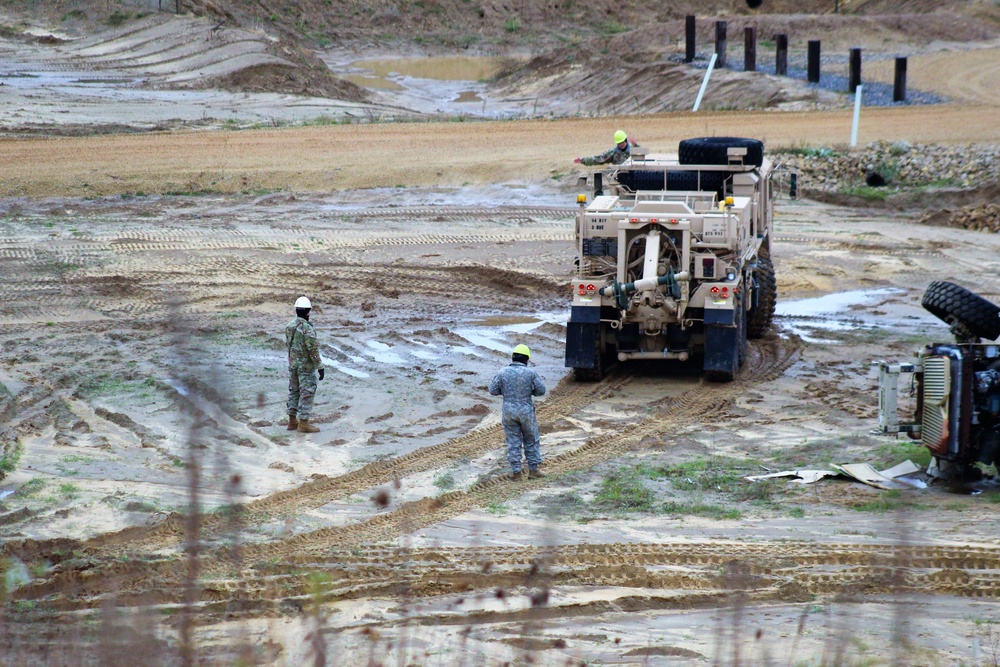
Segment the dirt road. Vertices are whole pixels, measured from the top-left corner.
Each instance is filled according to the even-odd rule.
[[[0,197],[23,197],[215,192],[333,192],[363,188],[480,185],[490,183],[529,183],[555,179],[572,186],[577,173],[572,158],[604,151],[615,129],[622,126],[652,151],[674,152],[679,139],[692,136],[742,136],[751,132],[772,147],[847,146],[852,130],[849,110],[812,113],[714,113],[607,119],[451,123],[343,125],[266,130],[0,141]],[[997,107],[926,106],[864,110],[861,120],[858,143],[903,139],[916,143],[1000,143]]]

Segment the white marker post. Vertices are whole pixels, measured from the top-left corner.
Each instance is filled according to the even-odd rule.
[[[862,95],[862,90],[863,86],[859,84],[856,89],[853,120],[850,144],[851,147],[855,147],[857,143],[857,139]]]
[[[696,99],[693,109],[694,112],[698,111],[705,91],[714,68],[718,55],[717,53],[713,53],[704,78]]]

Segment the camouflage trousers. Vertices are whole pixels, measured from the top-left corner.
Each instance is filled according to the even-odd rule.
[[[316,371],[305,372],[299,369],[289,368],[289,394],[287,404],[288,415],[297,415],[299,420],[308,420],[311,413],[318,382],[318,375]]]
[[[522,470],[522,451],[530,469],[536,469],[542,462],[540,450],[540,438],[534,408],[529,412],[511,413],[503,412],[502,420],[507,446],[507,459],[514,473]]]

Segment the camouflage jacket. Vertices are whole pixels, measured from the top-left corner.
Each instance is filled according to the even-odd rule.
[[[498,373],[492,381],[489,388],[491,395],[500,395],[504,397],[503,412],[522,414],[533,410],[532,396],[541,396],[546,393],[546,389],[537,373],[527,367],[524,363],[514,362]]]
[[[287,324],[285,330],[289,368],[306,372],[310,372],[323,368],[320,356],[317,338],[314,327],[305,319],[297,317]]]
[[[610,149],[599,155],[591,157],[582,158],[582,164],[591,166],[610,163],[616,165],[624,163],[627,159],[631,157],[631,143],[627,142],[626,148],[621,149],[616,145]]]

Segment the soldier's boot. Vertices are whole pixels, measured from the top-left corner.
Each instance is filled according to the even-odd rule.
[[[521,481],[523,478],[522,471],[514,471],[510,474],[509,478],[513,481]]]
[[[542,472],[536,468],[531,468],[533,469],[529,469],[528,476],[529,479],[537,479],[546,477],[546,475]]]
[[[319,427],[314,426],[310,423],[308,419],[298,419],[297,431],[303,433],[316,433],[320,431]]]
[[[293,431],[297,429],[299,423],[296,415],[289,415],[288,420],[287,430]]]

